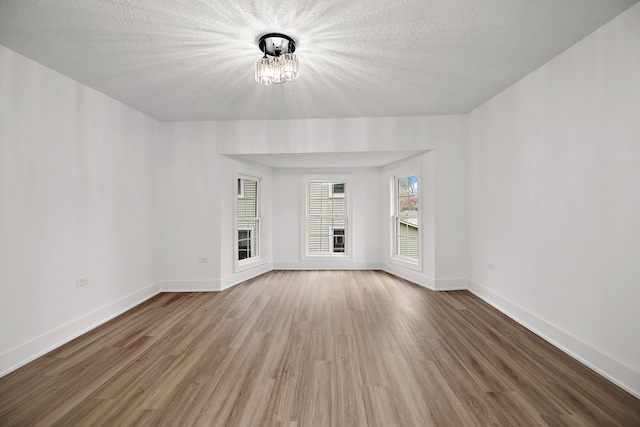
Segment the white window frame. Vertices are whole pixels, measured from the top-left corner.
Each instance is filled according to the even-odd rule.
[[[423,177],[421,171],[420,165],[416,163],[389,170],[390,183],[390,262],[415,270],[422,271],[424,221],[423,217],[424,207],[424,193]],[[416,218],[418,222],[418,259],[416,259],[398,254],[396,227],[397,220],[403,218]],[[398,195],[399,191],[398,186],[398,179],[416,175],[418,184],[418,211],[416,215],[399,215],[398,208]]]
[[[336,261],[352,261],[353,235],[352,237],[353,197],[353,191],[351,191],[351,174],[306,174],[302,176],[302,210],[304,217],[302,223],[302,237],[301,260]],[[335,184],[340,183],[345,183],[345,191],[342,195],[341,193],[333,194],[333,184],[330,188],[329,197],[346,197],[346,205],[345,238],[345,252],[341,253],[333,253],[333,238],[330,238],[330,249],[331,253],[325,254],[310,254],[308,250],[309,244],[309,183],[318,182]]]
[[[239,188],[238,187],[236,191],[238,199],[243,199],[244,197],[244,178],[239,178],[235,181],[237,185],[239,181],[240,183],[240,184]],[[239,189],[239,193],[238,194],[238,189]]]
[[[241,169],[237,169],[234,174],[233,211],[233,246],[234,272],[238,272],[254,268],[267,263],[266,255],[264,252],[264,239],[265,233],[261,209],[263,197],[262,192],[262,183],[264,176],[260,173],[256,171]],[[242,260],[239,259],[239,230],[246,230],[246,227],[239,227],[238,222],[239,222],[237,206],[238,200],[244,198],[244,184],[239,195],[238,193],[238,180],[251,180],[257,182],[256,213],[256,217],[243,218],[241,219],[256,220],[258,232],[254,239],[257,239],[257,245],[253,245],[250,250],[254,255],[257,248],[259,254]]]

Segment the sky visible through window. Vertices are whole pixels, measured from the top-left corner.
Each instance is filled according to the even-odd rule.
[[[399,214],[418,211],[418,177],[414,175],[412,176],[398,178],[398,212]]]

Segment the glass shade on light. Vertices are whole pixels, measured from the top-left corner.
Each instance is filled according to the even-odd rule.
[[[282,80],[287,81],[291,81],[297,79],[298,73],[298,59],[294,54],[290,53],[285,53],[280,58],[280,76]]]
[[[282,67],[283,63],[282,60],[282,56],[278,56],[274,58],[273,57],[272,63],[274,78],[274,83],[279,84],[285,82],[282,78]]]
[[[258,42],[258,46],[264,56],[256,62],[255,74],[255,78],[257,82],[263,85],[267,85],[283,83],[289,81],[296,80],[299,74],[298,69],[299,65],[298,60],[294,53],[296,50],[296,43],[294,39],[282,33],[269,33],[261,36]]]
[[[256,81],[263,85],[267,85],[283,83],[287,81],[291,81],[297,79],[298,75],[298,59],[293,53],[287,53],[279,56],[273,57],[266,56],[256,61],[255,76]]]
[[[273,64],[273,59],[265,56],[256,61],[255,70],[255,80],[259,83],[263,85],[269,85],[275,83],[275,70]]]

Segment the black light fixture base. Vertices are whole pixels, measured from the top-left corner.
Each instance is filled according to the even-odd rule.
[[[269,33],[260,37],[259,42],[259,49],[266,55],[277,57],[282,54],[295,52],[296,45],[295,40],[285,34],[277,33]]]

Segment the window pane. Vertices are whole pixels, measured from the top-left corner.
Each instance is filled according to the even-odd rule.
[[[345,184],[343,183],[335,184],[337,183],[310,182],[308,188],[308,211],[309,215],[321,215],[325,216],[342,215],[346,215]],[[336,197],[335,189],[337,188],[339,192]]]
[[[346,199],[345,197],[342,197],[338,198],[332,198],[331,201],[331,205],[332,215],[346,215]]]
[[[419,255],[418,252],[419,247],[418,238],[418,218],[410,218],[400,217],[396,219],[396,254],[407,257],[412,258],[417,260]]]
[[[239,220],[238,221],[238,228],[239,232],[242,230],[250,230],[254,236],[258,233],[259,221],[260,220],[254,219],[241,219]]]
[[[397,211],[399,215],[408,215],[417,213],[419,205],[418,200],[418,184],[417,175],[405,177],[397,179],[397,187],[398,191],[397,198]]]
[[[257,217],[257,181],[246,179],[239,179],[238,182],[239,188],[238,192],[239,196],[237,202],[237,212],[238,218],[247,217]]]
[[[249,258],[252,256],[252,246],[253,248],[251,236],[252,234],[250,230],[238,230],[238,259],[241,260]]]
[[[344,228],[334,228],[332,233],[333,253],[345,253],[345,232]]]
[[[309,205],[308,207],[309,215],[322,215],[323,211],[323,201],[324,203],[322,183],[316,182],[309,182],[308,193]]]

